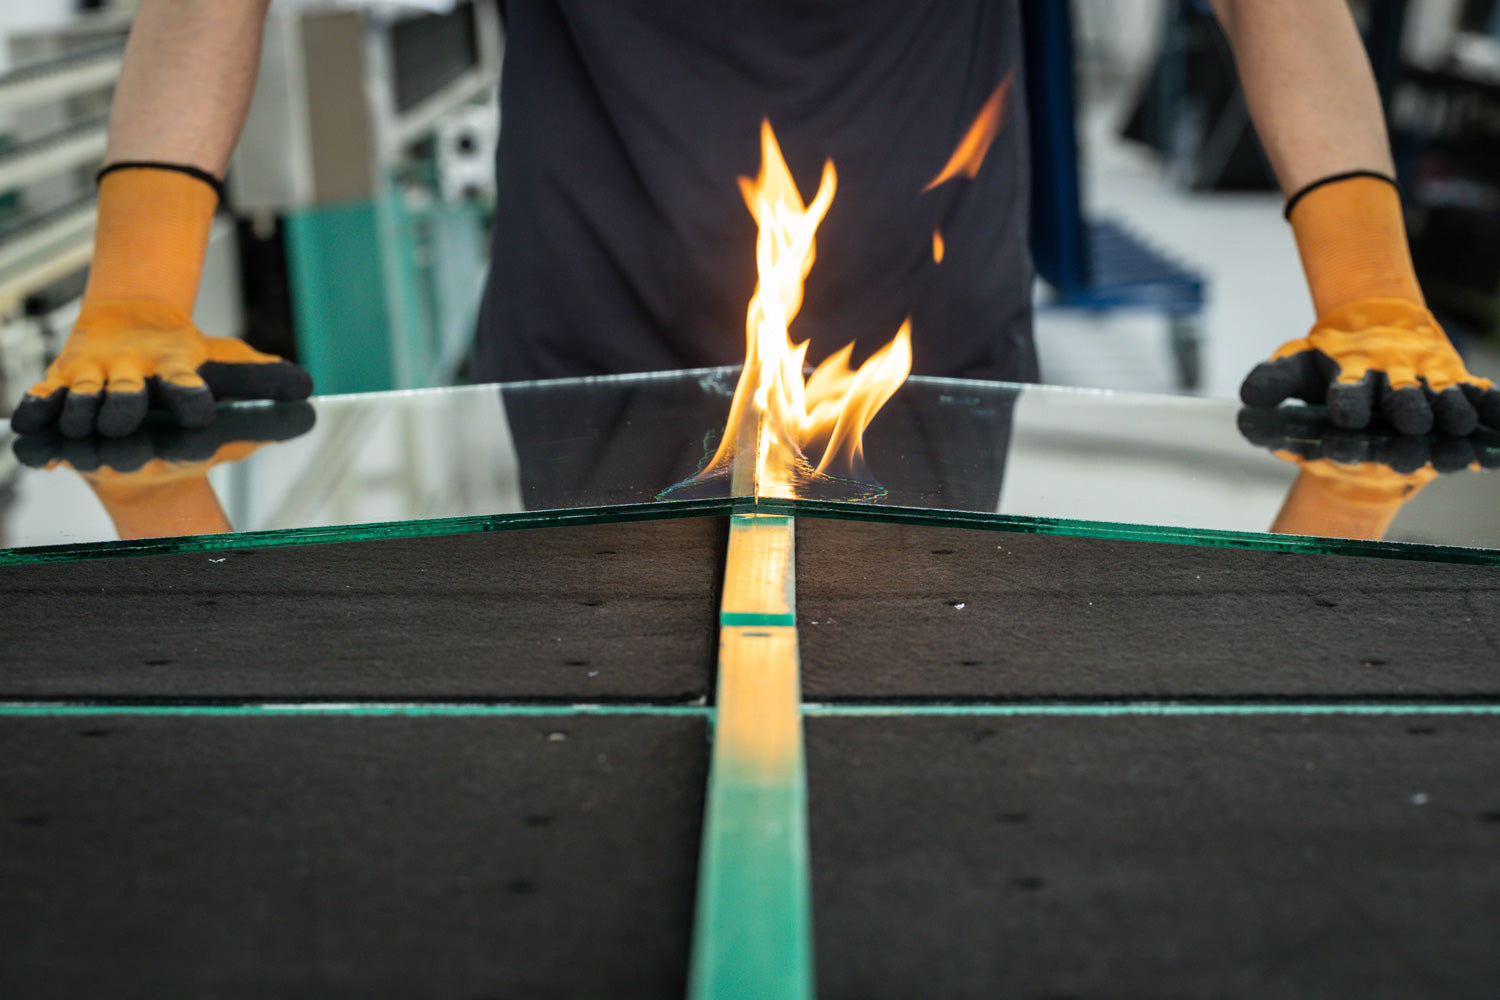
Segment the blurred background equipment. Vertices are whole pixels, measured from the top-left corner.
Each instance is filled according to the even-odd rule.
[[[1500,4],[1492,0],[1445,0],[1439,3],[1414,5],[1412,16],[1416,30],[1407,36],[1406,57],[1390,109],[1398,163],[1407,192],[1408,223],[1416,265],[1429,299],[1448,321],[1494,340],[1500,336]]]
[[[290,4],[273,6],[268,18],[257,90],[228,176],[231,204],[241,220],[246,287],[259,347],[294,357],[310,370],[321,394],[450,384],[458,376],[469,347],[488,254],[486,235],[493,202],[493,151],[498,135],[497,85],[504,39],[495,0],[469,0],[438,13],[396,8]]]
[[[1046,304],[1056,308],[1080,309],[1096,314],[1117,310],[1143,311],[1164,316],[1178,389],[1197,390],[1202,378],[1200,314],[1204,308],[1206,277],[1163,253],[1117,219],[1088,219],[1084,216],[1077,123],[1079,103],[1075,78],[1075,30],[1071,4],[1034,2],[1023,5],[1032,180],[1031,247],[1037,271],[1051,292]]]

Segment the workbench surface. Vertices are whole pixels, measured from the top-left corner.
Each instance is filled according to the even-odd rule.
[[[741,497],[658,497],[702,461],[701,429],[647,465],[585,459],[577,429],[542,420],[571,445],[536,477],[514,464],[457,480],[468,499],[509,491],[512,508],[428,508],[370,528],[373,510],[466,470],[414,443],[405,482],[382,486],[380,436],[331,402],[311,430],[213,473],[225,506],[261,529],[264,509],[345,512],[278,531],[10,548],[0,566],[0,993],[8,997],[131,995],[338,997],[680,997],[686,995],[711,743],[728,514],[758,506]],[[796,625],[800,652],[816,988],[818,997],[1491,997],[1500,969],[1493,940],[1500,917],[1500,577],[1487,547],[1278,537],[1237,525],[1151,525],[1082,517],[1090,491],[1060,520],[1005,507],[1068,480],[1067,464],[1115,432],[1084,433],[1108,406],[1236,418],[1232,408],[1016,390],[943,387],[959,403],[913,402],[868,454],[891,497],[928,498],[930,504],[759,504],[795,518]],[[1145,491],[1198,480],[1199,500],[1255,468],[1246,492],[1283,492],[1296,468],[1241,440],[1242,451],[1141,483]],[[911,444],[952,405],[986,411],[954,451],[918,453]],[[444,407],[494,408],[504,393],[476,388],[448,393]],[[1110,465],[1116,475],[1169,464],[1171,448]],[[639,388],[610,413],[628,425],[654,397]],[[704,420],[724,402],[674,383]],[[403,394],[391,408],[436,406],[437,395]],[[1047,430],[1024,428],[1027,406],[1049,411]],[[85,480],[57,466],[25,477]],[[1221,447],[1176,445],[1195,461]]]

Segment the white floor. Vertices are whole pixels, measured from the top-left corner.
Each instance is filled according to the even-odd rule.
[[[1208,277],[1208,305],[1201,322],[1204,335],[1203,376],[1197,395],[1233,399],[1245,374],[1284,341],[1303,335],[1314,318],[1289,225],[1282,219],[1280,194],[1228,194],[1185,192],[1168,183],[1157,160],[1141,147],[1118,140],[1118,114],[1107,108],[1084,114],[1080,123],[1087,218],[1110,217],[1126,222],[1136,235]],[[1145,314],[1111,313],[1100,316],[1042,307],[1035,323],[1044,381],[1055,384],[1157,392],[1178,392],[1164,318]],[[1467,360],[1475,372],[1500,379],[1500,356],[1480,345]]]

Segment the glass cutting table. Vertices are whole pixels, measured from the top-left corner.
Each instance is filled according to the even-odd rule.
[[[736,372],[704,371],[223,406],[212,429],[187,434],[156,425],[124,441],[8,440],[0,458],[0,885],[0,991],[9,996],[98,994],[809,997],[1185,995],[1487,995],[1500,970],[1491,941],[1500,865],[1493,761],[1500,735],[1500,463],[1495,438],[1406,440],[1331,432],[1312,409],[1246,415],[1233,402],[914,378],[889,402],[865,437],[871,482],[819,481],[804,499],[731,496],[727,480],[693,481],[723,429]]]

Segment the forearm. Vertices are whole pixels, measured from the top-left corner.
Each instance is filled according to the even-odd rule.
[[[222,177],[238,137],[254,86],[267,0],[140,0],[112,106],[106,164],[124,161],[162,161],[190,165]]]
[[[1347,171],[1370,170],[1393,176],[1394,171],[1381,104],[1369,60],[1345,0],[1214,0],[1213,7],[1232,45],[1251,116],[1284,193],[1290,196],[1314,181]]]

